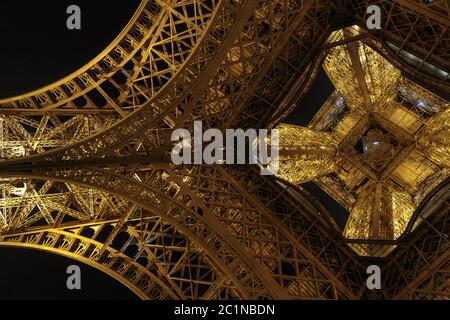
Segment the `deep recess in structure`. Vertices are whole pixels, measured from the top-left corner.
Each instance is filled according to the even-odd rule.
[[[0,54],[0,98],[10,97],[41,88],[66,76],[83,66],[105,49],[119,34],[130,20],[139,5],[140,0],[117,1],[112,6],[110,1],[101,0],[91,1],[81,0],[76,3],[82,9],[82,30],[69,31],[66,26],[66,21],[69,16],[66,12],[67,8],[74,3],[68,0],[31,2],[23,3],[9,0],[2,2],[2,10],[0,10],[0,26],[2,42]]]

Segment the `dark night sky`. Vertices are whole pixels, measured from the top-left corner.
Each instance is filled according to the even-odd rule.
[[[8,97],[36,89],[53,82],[77,70],[103,51],[118,35],[130,19],[139,5],[139,0],[114,1],[96,0],[51,0],[31,1],[1,0],[0,8],[0,97]],[[80,6],[82,13],[82,30],[71,31],[66,28],[66,21],[69,16],[66,12],[68,6],[73,4]]]
[[[31,299],[48,300],[130,300],[139,299],[130,290],[102,272],[90,267],[63,257],[54,255],[49,253],[25,249],[0,248],[0,300],[27,300]],[[66,282],[69,275],[66,274],[67,268],[72,265],[76,265],[80,267],[81,271],[81,281],[82,289],[72,291],[67,289]]]
[[[114,1],[96,0],[57,0],[30,1],[2,0],[0,4],[0,97],[7,97],[39,88],[55,81],[75,71],[96,56],[113,41],[130,19],[139,5],[139,0]],[[134,294],[117,282],[101,272],[86,266],[82,267],[83,291],[73,292],[66,289],[66,268],[74,263],[68,259],[40,252],[0,248],[0,299],[128,299],[135,298]],[[67,7],[73,4],[79,5],[82,10],[82,31],[69,31],[66,27]]]

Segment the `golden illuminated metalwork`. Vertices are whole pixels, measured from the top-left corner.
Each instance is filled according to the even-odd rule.
[[[365,287],[367,261],[359,256],[386,257],[382,262],[387,276],[380,295],[384,298],[449,298],[443,275],[448,269],[448,196],[440,190],[431,204],[410,213],[449,173],[440,167],[448,167],[446,144],[447,106],[438,98],[400,76],[398,68],[420,77],[448,93],[448,8],[443,1],[426,2],[379,0],[368,1],[340,0],[249,0],[155,1],[143,0],[133,19],[113,44],[91,63],[74,74],[42,90],[0,101],[0,190],[0,245],[44,250],[78,260],[106,272],[145,299],[354,299],[374,297]],[[282,180],[260,176],[256,167],[187,166],[176,167],[163,161],[171,149],[170,134],[174,128],[191,128],[193,121],[203,120],[205,128],[253,128],[274,127],[302,100],[329,50],[344,59],[339,62],[327,57],[326,64],[343,72],[334,74],[341,87],[325,105],[310,128],[283,127],[282,173],[297,184],[314,178],[332,191],[339,202],[356,208],[352,219],[374,238],[394,238],[410,217],[415,227],[407,239],[389,242],[353,241],[342,239],[323,207],[303,190]],[[367,5],[378,4],[385,18],[383,29],[376,32],[365,30]],[[379,226],[375,229],[362,218],[363,190],[376,213],[371,220]],[[338,32],[343,11],[357,25]],[[352,147],[362,139],[369,147],[367,160]],[[384,180],[374,179],[386,162],[392,164]],[[382,153],[373,144],[375,137],[382,137]],[[343,151],[341,146],[351,146],[352,153]],[[366,189],[358,190],[367,177]],[[385,125],[394,118],[395,125]],[[390,159],[377,159],[377,154]]]
[[[283,125],[278,128],[280,136],[279,167],[278,175],[288,181],[295,184],[300,184],[334,172],[336,167],[337,146],[333,141],[332,137],[322,132],[305,128]]]
[[[450,176],[449,165],[450,140],[449,119],[449,103],[401,76],[400,71],[368,46],[360,42],[354,42],[331,49],[325,60],[324,66],[337,91],[319,112],[308,129],[297,128],[287,133],[286,143],[294,149],[302,150],[313,144],[319,144],[322,149],[336,148],[336,155],[331,154],[327,159],[313,151],[307,153],[311,167],[299,156],[291,156],[290,162],[281,157],[283,164],[279,176],[295,184],[313,180],[351,212],[344,234],[349,239],[374,239],[395,240],[404,233],[415,209],[421,204],[425,197]],[[342,32],[344,40],[346,32]],[[287,130],[281,127],[282,132]]]
[[[6,143],[15,150],[25,148],[26,155],[39,153],[74,143],[103,131],[128,115],[136,109],[144,105],[164,87],[183,65],[195,48],[208,27],[217,5],[217,0],[199,1],[155,1],[143,0],[130,22],[116,39],[98,56],[84,67],[63,79],[44,88],[19,96],[0,100],[0,111],[7,124],[18,137],[13,137]],[[82,126],[89,126],[90,134],[85,134],[87,130]],[[16,156],[23,156],[20,151]]]

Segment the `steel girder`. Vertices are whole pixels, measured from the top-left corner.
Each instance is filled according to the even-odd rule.
[[[90,79],[81,90],[50,89],[21,99],[2,101],[2,107],[22,114],[48,114],[54,119],[60,106],[70,105],[73,97],[87,93],[93,82],[112,81],[112,73],[135,54],[133,71],[126,70],[127,80],[121,87],[119,98],[110,102],[111,109],[118,113],[111,123],[89,132],[89,137],[85,136],[57,145],[55,150],[39,149],[39,155],[0,162],[2,176],[33,178],[80,185],[124,198],[148,213],[137,215],[129,212],[120,213],[114,221],[83,222],[51,228],[45,227],[2,235],[2,244],[43,249],[89,263],[116,277],[144,298],[310,298],[353,299],[365,296],[364,265],[311,204],[293,191],[270,179],[259,177],[252,168],[225,169],[212,167],[176,168],[162,164],[146,164],[144,160],[126,165],[130,157],[149,157],[168,145],[169,133],[173,128],[187,126],[195,120],[204,120],[208,127],[264,127],[290,104],[286,99],[293,86],[300,91],[307,90],[321,60],[340,2],[318,1],[223,1],[208,5],[195,17],[184,19],[191,11],[176,10],[160,1],[157,7],[146,8],[146,0],[127,31],[140,30],[141,38],[123,37],[131,46],[117,59],[104,58],[110,69],[101,73],[94,65],[91,77],[102,75],[102,79]],[[378,38],[397,47],[397,55],[387,49],[386,53],[418,72],[426,72],[399,58],[401,50],[408,50],[427,63],[448,69],[448,25],[440,20],[446,5],[430,7],[427,3],[406,1],[378,1],[390,18]],[[395,280],[386,279],[385,297],[416,297],[411,293],[426,289],[431,277],[428,264],[418,278],[405,275],[403,284],[390,286]],[[433,274],[442,275],[448,265],[448,247],[441,239],[439,253],[428,256]],[[168,37],[169,31],[176,31],[171,14],[188,25],[189,33],[179,37]],[[361,2],[348,1],[344,5],[353,12],[362,24],[365,7]],[[171,42],[181,50],[165,51],[166,46],[151,42],[153,31],[162,34],[161,42]],[[398,251],[388,267],[403,259],[412,259],[413,254]],[[129,239],[115,249],[110,244],[121,234]],[[417,239],[408,240],[412,247],[415,240],[428,244],[432,241],[417,232]],[[110,236],[103,240],[96,234],[108,225]],[[433,292],[441,296],[446,284],[442,280]],[[155,17],[162,21],[160,30],[151,29]],[[78,108],[60,108],[62,113],[79,113]],[[422,225],[423,233],[432,232],[434,224]],[[407,13],[415,13],[420,21],[411,21]],[[111,47],[111,53],[123,47],[117,44]],[[98,110],[87,109],[86,113],[101,114]],[[138,258],[146,258],[148,263],[136,263]],[[447,219],[438,219],[448,229]],[[430,28],[420,27],[422,19]],[[71,79],[66,88],[78,81]],[[105,163],[96,168],[95,161]],[[45,127],[49,120],[41,120]],[[126,116],[129,109],[136,111]]]

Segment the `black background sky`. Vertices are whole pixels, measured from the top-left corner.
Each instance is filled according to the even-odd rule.
[[[2,0],[0,4],[0,97],[7,97],[30,91],[51,83],[75,71],[100,53],[113,41],[130,19],[139,5],[139,0],[114,1],[96,0],[83,1],[77,0],[52,0],[32,1]],[[34,251],[0,248],[0,299],[129,299],[136,298],[133,293],[116,281],[99,271],[59,256]],[[78,264],[82,269],[83,290],[79,291],[68,291],[66,285],[66,268],[73,264]],[[67,7],[73,4],[80,5],[82,12],[82,31],[71,31],[66,28]]]
[[[78,262],[75,262],[67,258],[44,252],[26,249],[0,248],[0,300],[27,300],[31,299],[50,300],[121,300],[123,299],[130,300],[139,299],[130,290],[99,270],[93,268]],[[76,265],[80,267],[81,271],[81,290],[76,290],[72,291],[67,289],[66,280],[70,276],[66,274],[67,268],[72,265]]]
[[[33,1],[1,0],[0,5],[0,97],[8,97],[47,85],[71,73],[84,65],[104,50],[118,35],[131,18],[139,4],[139,0],[114,1],[96,0],[43,0]],[[71,31],[66,28],[67,17],[66,10],[72,4],[80,6],[82,13],[82,30]]]

